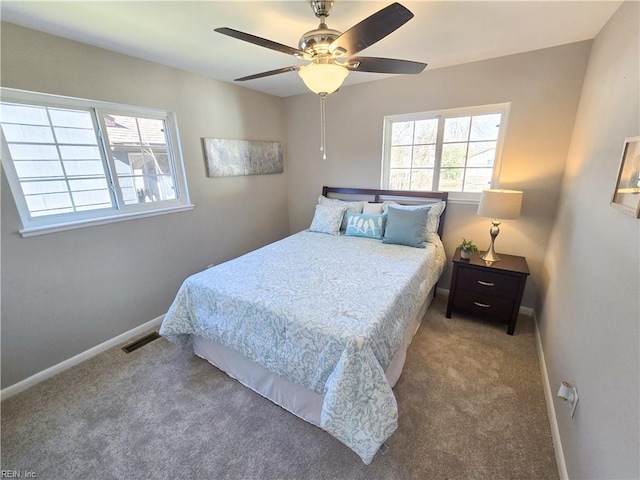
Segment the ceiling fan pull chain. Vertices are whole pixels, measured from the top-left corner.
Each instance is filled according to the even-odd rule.
[[[321,143],[320,150],[323,154],[323,160],[326,160],[326,144],[325,121],[325,102],[326,94],[320,94],[321,102]]]

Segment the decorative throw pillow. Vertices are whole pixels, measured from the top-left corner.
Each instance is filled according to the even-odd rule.
[[[362,213],[367,214],[382,214],[383,212],[383,204],[381,203],[377,203],[365,202],[363,208]]]
[[[418,248],[425,248],[428,210],[422,209],[404,209],[388,206],[387,222],[383,239],[383,243],[405,245]]]
[[[417,209],[426,209],[429,211],[426,229],[426,234],[427,242],[434,243],[439,239],[438,232],[440,217],[446,206],[446,202],[442,201],[426,205],[401,205],[391,201],[384,201],[382,210],[386,212],[389,206],[393,206],[394,208],[414,210]]]
[[[320,195],[318,200],[318,204],[325,204],[337,206],[344,207],[349,211],[356,213],[362,213],[365,201],[345,201],[337,199],[333,199]],[[343,219],[340,230],[343,232],[346,230],[346,215]]]
[[[334,235],[340,235],[340,228],[346,208],[343,206],[317,204],[315,208],[314,216],[311,224],[309,230],[313,232],[326,233]]]
[[[383,237],[386,220],[386,215],[382,214],[358,214],[348,211],[346,213],[347,225],[345,235],[371,238],[382,239]]]

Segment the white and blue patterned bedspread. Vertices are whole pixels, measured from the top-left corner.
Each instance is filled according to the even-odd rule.
[[[380,446],[397,429],[397,403],[384,374],[401,342],[406,328],[442,272],[445,262],[443,245],[428,244],[426,249],[384,244],[380,240],[323,234],[304,231],[230,261],[191,276],[184,282],[164,319],[160,334],[176,344],[185,345],[191,334],[203,336],[237,351],[271,371],[324,396],[321,418],[321,427],[354,450],[365,463],[370,463]]]

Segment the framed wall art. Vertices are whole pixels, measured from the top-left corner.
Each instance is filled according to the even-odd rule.
[[[253,175],[274,174],[283,173],[283,161],[282,146],[280,142],[234,140],[203,138],[203,146],[208,177],[219,177]]]
[[[625,139],[616,183],[612,198],[611,205],[618,210],[640,219],[640,136]]]

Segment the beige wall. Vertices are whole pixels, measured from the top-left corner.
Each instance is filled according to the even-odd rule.
[[[452,67],[426,71],[417,76],[402,76],[343,88],[327,98],[327,161],[322,161],[319,152],[319,98],[310,93],[285,99],[287,147],[289,162],[288,181],[291,233],[307,228],[312,218],[314,205],[322,185],[380,188],[383,117],[388,115],[507,102],[512,103],[500,181],[500,187],[524,190],[524,200],[521,220],[503,222],[496,251],[526,256],[532,273],[527,285],[523,305],[534,307],[540,283],[542,263],[555,212],[567,152],[590,47],[590,41]],[[448,208],[444,238],[445,247],[449,258],[463,237],[474,239],[480,248],[488,248],[490,220],[475,216],[477,205],[451,204]],[[439,286],[449,288],[449,275],[447,271]]]
[[[577,386],[580,399],[573,420],[566,404],[556,397],[554,403],[569,478],[612,479],[640,479],[639,357],[640,291],[640,220],[616,211],[609,205],[617,175],[624,137],[640,135],[640,3],[626,1],[594,40],[569,153],[558,215],[550,240],[542,277],[544,295],[538,311],[541,336],[552,391],[556,392],[563,379]]]
[[[2,304],[2,386],[8,386],[157,317],[166,311],[183,279],[213,263],[221,262],[286,236],[289,232],[287,206],[286,174],[214,179],[206,178],[201,143],[201,137],[284,141],[284,115],[282,99],[141,60],[3,23],[1,51],[2,86],[176,111],[191,200],[197,206],[194,210],[22,239],[17,232],[21,224],[3,171],[2,177],[1,264]]]
[[[309,94],[283,100],[181,71],[2,23],[2,86],[173,110],[177,113],[191,197],[196,210],[24,239],[16,233],[21,225],[3,172],[2,179],[2,387],[10,385],[158,316],[165,312],[183,278],[211,264],[221,262],[308,226],[321,185],[379,187],[383,117],[387,115],[512,101],[500,186],[525,190],[522,219],[504,223],[497,250],[527,256],[533,274],[523,304],[536,307],[552,390],[564,379],[575,382],[582,396],[575,418],[570,420],[567,407],[555,398],[557,417],[570,478],[638,478],[638,430],[640,222],[608,207],[624,137],[640,134],[639,3],[627,1],[593,42],[580,43],[426,72],[416,77],[398,77],[345,88],[327,99],[328,161],[319,159],[319,99]],[[209,179],[205,177],[200,137],[286,140],[285,175]],[[444,239],[449,256],[462,237],[472,238],[482,247],[488,243],[488,220],[475,216],[476,205],[451,204]],[[448,287],[448,273],[440,286]]]

